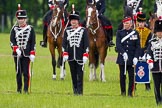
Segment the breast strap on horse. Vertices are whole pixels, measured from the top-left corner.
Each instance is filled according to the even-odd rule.
[[[124,37],[122,38],[121,43],[122,43],[132,35],[136,32],[133,30],[133,31]]]
[[[82,27],[78,27],[75,31],[68,36],[67,39],[72,36],[79,31]]]
[[[20,35],[20,33],[22,33],[31,26],[29,25],[27,26],[21,30],[16,33],[16,37]]]

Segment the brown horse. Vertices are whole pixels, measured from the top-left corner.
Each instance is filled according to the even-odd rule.
[[[149,13],[150,14],[150,19],[149,19],[149,27],[151,29],[152,33],[154,33],[154,25],[156,20],[161,19],[162,18],[162,4],[160,0],[159,1],[156,1],[156,6],[157,6],[157,9],[155,13],[152,13],[151,12]],[[156,13],[156,14],[155,13]]]
[[[61,64],[61,68],[60,77],[62,79],[64,79],[65,74],[64,63],[62,63],[62,46],[63,34],[65,26],[64,25],[62,20],[63,16],[64,9],[63,6],[63,2],[56,2],[56,0],[55,1],[55,9],[54,7],[53,12],[52,19],[48,28],[47,35],[48,40],[49,44],[49,48],[51,55],[52,59],[53,73],[53,79],[56,79],[56,62],[55,55],[56,57],[55,50],[56,48],[58,52],[58,62],[57,60],[58,68]]]
[[[86,27],[88,32],[89,40],[89,60],[90,70],[90,74],[89,76],[90,80],[95,80],[96,78],[96,70],[99,63],[100,61],[100,77],[101,81],[105,82],[106,81],[105,79],[104,66],[105,60],[107,53],[107,48],[108,48],[106,44],[106,36],[103,28],[100,21],[99,20],[97,14],[96,4],[95,0],[94,0],[92,4],[89,4],[87,0],[86,17]]]
[[[155,13],[151,13],[150,11],[149,16],[150,14],[149,23],[149,29],[150,29],[153,34],[154,32],[154,25],[156,20],[158,19],[156,14]]]

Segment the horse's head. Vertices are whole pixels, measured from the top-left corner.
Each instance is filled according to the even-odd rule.
[[[94,2],[90,3],[87,2],[86,15],[86,22],[87,20],[86,25],[87,29],[88,28],[94,24],[95,23],[97,23],[98,17],[98,12],[96,8],[96,4],[95,0],[94,1],[92,0]]]
[[[56,26],[59,22],[60,24],[60,22],[63,17],[64,10],[64,6],[62,1],[58,1],[60,2],[55,2],[55,8],[53,9],[53,13],[51,22],[52,26]]]

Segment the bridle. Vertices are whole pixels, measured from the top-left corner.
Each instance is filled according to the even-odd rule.
[[[58,36],[61,32],[62,28],[62,23],[60,16],[61,12],[60,14],[61,10],[58,6],[55,8],[54,7],[53,13],[58,13],[55,15],[53,15],[50,25],[50,30],[55,39],[55,42]],[[52,29],[52,27],[54,29],[54,33]],[[59,30],[57,33],[57,29],[59,28]],[[59,17],[60,19],[58,19]],[[59,21],[58,22],[58,20],[59,20]]]
[[[97,13],[97,10],[92,8],[92,7],[87,7],[87,14],[89,15],[87,16],[87,23],[86,23],[86,27],[89,28],[91,32],[93,35],[96,34],[96,32],[99,29],[100,26],[99,24],[99,20],[97,15],[98,13]],[[92,28],[95,26],[95,24],[97,23],[97,27],[95,29]],[[94,16],[92,16],[92,12],[95,11],[95,15]],[[92,19],[92,20],[91,19]],[[97,20],[96,20],[97,19]],[[91,21],[90,21],[91,20]]]

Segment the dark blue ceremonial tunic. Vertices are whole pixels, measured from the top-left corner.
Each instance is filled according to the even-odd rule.
[[[128,58],[127,65],[133,65],[133,59],[134,57],[138,58],[140,53],[139,54],[140,50],[140,40],[139,35],[137,31],[135,31],[135,33],[128,38],[122,43],[121,40],[127,35],[133,31],[132,29],[128,30],[122,29],[124,30],[119,30],[117,31],[116,44],[117,49],[118,53],[118,55],[116,63],[122,65],[124,65],[123,53],[126,52],[128,54]]]

